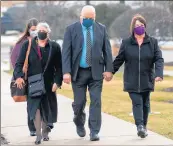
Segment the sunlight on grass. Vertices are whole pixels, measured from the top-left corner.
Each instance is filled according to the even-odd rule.
[[[164,70],[173,71],[173,66],[164,66]]]

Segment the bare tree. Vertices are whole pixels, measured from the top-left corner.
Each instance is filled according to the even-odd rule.
[[[90,0],[86,0],[86,5],[90,5]]]
[[[125,4],[125,0],[121,0],[119,1],[121,4]]]
[[[95,6],[95,7],[97,14],[96,18],[98,22],[102,23],[102,24],[106,25],[107,28],[109,28],[113,21],[120,15],[126,11],[130,9],[131,9],[130,6],[123,4],[117,3],[119,4],[110,4],[112,5],[103,3],[101,4]]]
[[[173,14],[173,1],[154,1],[155,8],[156,7],[158,7],[168,11],[169,12]]]
[[[165,10],[160,8],[148,7],[141,7],[143,8],[129,10],[125,12],[115,19],[115,20],[111,25],[109,29],[110,36],[113,38],[125,38],[129,36],[130,35],[130,31],[129,28],[131,20],[134,15],[139,13],[140,14],[144,16],[147,22],[147,33],[152,36],[156,37],[159,39],[164,40],[168,40],[172,38],[173,36],[173,24],[172,26],[173,19],[171,14]]]
[[[70,24],[78,20],[79,18],[78,9],[82,7],[83,6],[77,5],[71,6],[67,8],[66,6],[65,8],[65,2],[63,1],[38,1],[36,2],[28,2],[27,9],[28,12],[26,16],[26,20],[33,17],[37,18],[40,21],[46,21],[50,26],[52,30],[50,38],[55,40],[60,39],[62,39],[64,34],[65,28]],[[38,11],[33,11],[34,8],[34,10],[36,9]]]
[[[169,1],[169,9],[172,14],[173,14],[173,1]]]

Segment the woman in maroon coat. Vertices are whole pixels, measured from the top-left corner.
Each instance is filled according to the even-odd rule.
[[[20,39],[18,40],[13,49],[11,55],[11,62],[13,69],[15,66],[15,64],[19,55],[21,47],[24,41],[27,41],[25,40],[30,39],[36,36],[37,35],[36,31],[36,27],[38,23],[38,20],[34,18],[33,18],[29,20],[26,26],[25,32],[24,33]]]
[[[26,26],[25,32],[24,33],[20,39],[18,40],[13,49],[11,53],[11,63],[13,68],[14,68],[19,55],[22,44],[27,40],[32,38],[36,36],[37,35],[36,31],[36,27],[38,23],[38,20],[34,18],[33,18],[29,20]],[[30,131],[30,135],[33,136],[37,135],[36,134],[36,132],[34,131],[36,131],[33,121],[29,120],[29,117],[28,120],[28,127]],[[27,106],[27,110],[28,112],[28,108]]]

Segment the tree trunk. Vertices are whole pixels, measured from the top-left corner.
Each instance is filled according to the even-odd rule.
[[[125,0],[121,0],[119,1],[121,4],[125,4]]]
[[[86,0],[86,5],[90,5],[90,0]]]
[[[173,1],[169,1],[169,8],[171,13],[173,14]]]

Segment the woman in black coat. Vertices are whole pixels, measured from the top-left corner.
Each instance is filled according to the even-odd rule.
[[[39,23],[37,27],[38,36],[33,39],[32,40],[31,44],[31,48],[29,57],[28,70],[27,76],[29,77],[43,72],[44,68],[45,70],[44,77],[44,81],[46,90],[46,94],[42,96],[36,97],[32,97],[28,96],[29,115],[30,119],[30,120],[34,120],[34,124],[36,128],[36,133],[37,137],[35,143],[36,144],[40,144],[41,142],[42,136],[44,141],[48,141],[49,139],[48,134],[51,130],[50,127],[46,126],[48,122],[49,123],[53,123],[57,122],[57,106],[56,89],[61,87],[62,83],[62,70],[61,51],[60,46],[55,42],[48,39],[49,37],[50,29],[48,24],[46,23]],[[23,79],[24,75],[22,71],[23,66],[26,55],[26,52],[28,48],[29,41],[27,41],[23,44],[19,57],[15,66],[14,75],[16,79],[16,83],[19,88],[23,87],[24,80]],[[41,132],[41,123],[42,125],[42,135]],[[46,64],[48,64],[47,66],[46,68]]]
[[[133,104],[133,113],[135,121],[135,123],[137,127],[138,134],[141,138],[145,138],[148,134],[147,133],[146,125],[147,127],[148,116],[150,108],[150,92],[155,90],[154,89],[154,85],[155,81],[162,81],[163,77],[163,67],[164,61],[162,57],[162,53],[158,46],[158,43],[156,39],[147,35],[145,31],[146,25],[146,21],[141,15],[137,15],[132,19],[131,26],[131,33],[132,35],[128,38],[123,40],[120,48],[119,53],[113,63],[114,65],[114,73],[118,71],[121,65],[125,62],[124,69],[124,91],[128,92]]]

